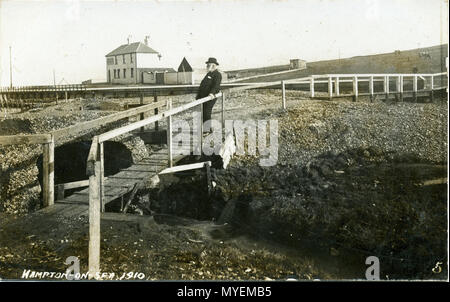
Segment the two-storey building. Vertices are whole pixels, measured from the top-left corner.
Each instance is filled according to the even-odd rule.
[[[161,73],[175,71],[171,68],[165,68],[161,60],[161,54],[156,51],[145,44],[140,42],[134,42],[136,43],[123,44],[106,55],[107,81],[112,84],[137,84],[143,82],[143,74],[154,71],[155,73]]]

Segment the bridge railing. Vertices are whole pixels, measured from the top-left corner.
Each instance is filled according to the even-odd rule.
[[[316,97],[316,93],[315,84],[327,84],[327,93],[329,98],[344,96],[352,96],[356,99],[361,95],[369,95],[371,99],[378,94],[384,94],[388,99],[390,94],[397,94],[402,101],[404,93],[411,93],[414,100],[417,100],[417,94],[421,92],[429,92],[432,101],[434,96],[434,91],[447,88],[448,82],[448,77],[447,72],[440,72],[442,73],[424,74],[337,74],[312,75],[308,77],[298,79],[286,80],[284,84],[309,84],[309,91],[312,98]],[[342,94],[340,88],[342,83],[351,83],[352,89],[351,94]],[[360,92],[358,84],[363,82],[368,82],[368,91],[364,93]],[[382,82],[382,91],[375,92],[374,88],[374,82]],[[405,90],[405,80],[408,80],[412,83],[411,90]],[[390,89],[390,84],[393,80],[395,84],[395,90]],[[420,81],[424,84],[420,90],[418,83]],[[440,79],[436,84],[436,78]]]
[[[65,85],[57,85],[35,86],[24,86],[4,87],[0,88],[0,109],[9,108],[18,108],[23,109],[27,107],[33,106],[36,104],[45,104],[52,101],[49,100],[58,102],[58,100],[61,96],[67,100],[68,100],[68,95],[86,94],[87,90],[86,86],[82,84],[69,84]],[[37,97],[40,100],[36,100]]]
[[[99,270],[100,264],[100,215],[104,208],[104,148],[103,146],[104,142],[114,138],[145,126],[166,119],[167,129],[168,163],[169,167],[173,167],[172,140],[172,117],[177,114],[185,112],[198,106],[201,116],[203,115],[203,104],[216,98],[221,98],[221,118],[222,130],[224,129],[225,119],[225,94],[250,89],[279,86],[281,85],[282,91],[283,108],[285,108],[285,89],[284,82],[277,81],[275,82],[270,82],[245,85],[228,89],[212,96],[205,97],[177,107],[173,108],[170,100],[167,102],[166,111],[136,122],[109,131],[94,137],[90,150],[87,162],[87,170],[86,172],[89,177],[89,225],[90,229],[89,250],[89,270],[91,278]],[[203,143],[203,126],[200,122],[200,129],[198,133],[197,141],[201,147]]]
[[[0,92],[5,93],[11,93],[32,92],[37,92],[58,91],[62,92],[67,91],[84,91],[87,89],[86,85],[80,84],[66,84],[64,85],[54,85],[24,86],[2,87],[0,88]]]
[[[143,98],[141,98],[141,106],[113,114],[71,126],[55,130],[49,133],[39,134],[22,135],[0,136],[0,145],[7,146],[5,145],[38,144],[43,145],[43,181],[42,185],[43,195],[43,203],[44,207],[53,205],[55,200],[55,189],[56,187],[58,199],[63,198],[64,190],[74,187],[75,183],[71,184],[62,184],[54,185],[55,151],[55,145],[67,138],[78,136],[87,130],[104,126],[117,121],[135,116],[139,119],[143,119],[145,113],[158,111],[161,107],[165,106],[166,102],[162,101],[157,101],[146,105],[143,104]],[[76,184],[80,185],[81,180]]]
[[[172,116],[186,111],[193,108],[197,107],[202,117],[203,113],[203,104],[217,98],[221,98],[221,121],[222,129],[224,129],[225,121],[225,94],[244,90],[275,86],[279,86],[282,82],[276,81],[278,82],[272,82],[253,84],[228,89],[217,94],[193,101],[175,108],[172,108],[172,104],[170,100],[166,103],[166,111],[159,113],[155,112],[155,115],[127,125],[117,128],[96,136],[92,143],[93,144],[97,143],[99,145],[95,148],[91,147],[90,158],[92,159],[97,158],[98,155],[100,167],[100,191],[103,192],[104,176],[104,150],[103,143],[118,136],[125,134],[137,129],[142,129],[149,124],[156,123],[163,120],[167,120],[167,131],[168,161],[169,167],[172,167],[173,163],[172,130]],[[94,163],[88,162],[87,174],[89,177],[95,172]],[[199,129],[197,140],[201,146],[203,139],[202,133],[203,133],[202,122]],[[101,192],[99,201],[103,212],[104,209],[104,194]],[[282,85],[283,91],[282,95],[283,103],[283,108],[285,108],[285,92],[284,85]],[[99,153],[97,155],[93,153],[95,151]]]

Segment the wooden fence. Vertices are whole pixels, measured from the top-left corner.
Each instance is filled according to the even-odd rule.
[[[435,84],[435,77],[447,78],[447,72],[431,74],[336,74],[314,75],[302,78],[283,81],[284,85],[289,84],[309,84],[309,91],[312,98],[316,97],[315,84],[327,84],[327,98],[351,96],[356,100],[359,96],[368,95],[372,100],[375,95],[385,95],[387,100],[390,94],[394,94],[402,100],[405,93],[409,93],[416,102],[418,93],[429,93],[432,101],[434,96],[434,91],[444,89],[448,86],[447,79],[440,81],[440,87]],[[342,93],[340,88],[342,83],[351,83],[352,88],[351,93]],[[368,91],[361,94],[358,83],[368,82]],[[381,82],[383,87],[381,91],[375,91],[374,86],[375,82]],[[411,90],[405,90],[405,79],[409,80],[412,84]],[[395,89],[391,91],[390,84],[393,80],[395,84]],[[419,89],[418,82],[423,82],[422,89]]]

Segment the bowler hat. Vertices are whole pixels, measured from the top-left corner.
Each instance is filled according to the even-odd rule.
[[[215,63],[213,64],[219,65],[219,64],[216,59],[217,58],[210,57],[206,63],[205,61],[206,64],[211,63]]]

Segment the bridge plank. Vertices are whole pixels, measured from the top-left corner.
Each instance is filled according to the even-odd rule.
[[[154,152],[149,156],[134,164],[127,168],[123,169],[119,172],[106,178],[104,186],[105,190],[105,204],[106,204],[130,192],[136,183],[139,183],[157,174],[168,167],[168,158],[167,149],[163,148]],[[85,188],[57,202],[65,205],[77,204],[89,204],[89,189]],[[177,161],[183,157],[176,155],[175,160]]]

